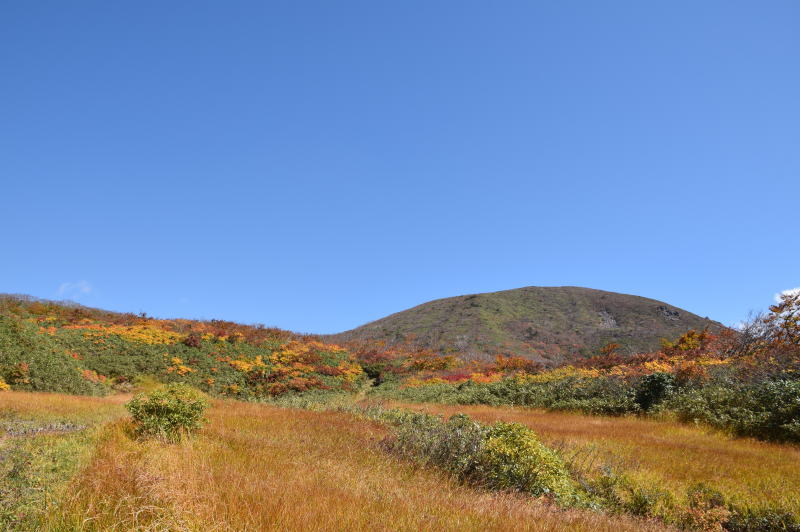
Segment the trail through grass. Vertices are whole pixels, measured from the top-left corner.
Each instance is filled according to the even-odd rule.
[[[39,393],[5,392],[0,395],[0,528],[7,530],[36,530],[42,517],[58,504],[70,479],[91,454],[102,424],[123,415],[121,404],[126,398],[122,396],[106,399]]]

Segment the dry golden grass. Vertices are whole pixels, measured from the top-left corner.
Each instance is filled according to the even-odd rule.
[[[583,449],[585,457],[582,461],[586,468],[599,466],[604,461],[618,466],[647,485],[663,487],[682,500],[689,485],[702,481],[720,490],[730,500],[743,507],[760,508],[779,506],[800,515],[800,447],[775,444],[748,439],[732,438],[706,429],[671,422],[629,417],[599,417],[510,407],[427,405],[394,403],[389,406],[414,409],[448,415],[462,412],[487,423],[499,420],[519,422],[532,428],[548,443],[574,451]]]
[[[54,394],[13,392],[0,392],[0,530],[39,530],[38,521],[63,495],[67,482],[91,456],[96,438],[104,423],[122,416],[125,410],[121,407],[124,397],[109,399],[67,396]]]
[[[27,419],[45,421],[55,420],[82,423],[95,423],[109,420],[124,414],[122,405],[130,399],[130,395],[118,395],[107,397],[73,396],[51,393],[7,391],[0,393],[0,418]]]
[[[109,425],[90,464],[74,479],[70,494],[45,525],[48,530],[210,530],[218,531],[299,530],[552,530],[587,531],[664,530],[660,524],[584,511],[563,511],[537,500],[508,494],[479,491],[461,485],[441,474],[399,461],[384,453],[376,443],[386,434],[381,426],[340,413],[282,409],[264,405],[217,401],[209,413],[210,423],[192,440],[177,445],[132,441],[126,434],[124,421]]]

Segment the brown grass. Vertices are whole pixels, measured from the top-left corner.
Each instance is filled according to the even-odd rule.
[[[465,487],[437,472],[396,460],[382,451],[376,443],[385,435],[383,427],[344,414],[283,409],[263,405],[216,401],[209,415],[210,423],[193,440],[177,445],[133,441],[127,436],[124,421],[110,424],[90,465],[73,482],[71,494],[51,516],[46,528],[53,530],[297,530],[580,530],[590,531],[663,530],[659,524],[591,512],[559,510],[541,501],[515,495],[480,491]]]
[[[25,419],[43,421],[69,421],[77,423],[90,424],[106,421],[118,417],[124,413],[122,405],[130,399],[130,395],[118,395],[106,397],[77,396],[38,392],[0,391],[0,419]]]
[[[604,462],[618,466],[648,485],[659,486],[671,492],[680,500],[684,498],[687,488],[694,483],[703,482],[719,489],[730,500],[744,507],[759,508],[778,506],[800,515],[800,448],[728,436],[701,428],[670,422],[630,417],[602,417],[510,407],[427,405],[394,403],[389,406],[408,408],[447,415],[462,412],[484,422],[505,421],[520,422],[532,428],[549,444],[568,449],[567,453],[582,453],[581,464],[585,469],[595,468]]]

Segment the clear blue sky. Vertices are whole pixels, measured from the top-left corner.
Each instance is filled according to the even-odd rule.
[[[793,1],[453,1],[120,2],[6,1],[0,7],[0,290],[166,317],[220,318],[314,332],[337,332],[434,298],[532,285],[576,285],[650,296],[730,324],[771,303],[774,293],[800,285],[800,3]]]

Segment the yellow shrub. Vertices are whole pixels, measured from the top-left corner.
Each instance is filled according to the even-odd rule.
[[[596,378],[601,376],[603,372],[598,369],[590,369],[576,368],[572,366],[565,366],[541,373],[533,375],[520,376],[519,378],[531,382],[543,383],[555,381],[573,377],[586,378]]]

